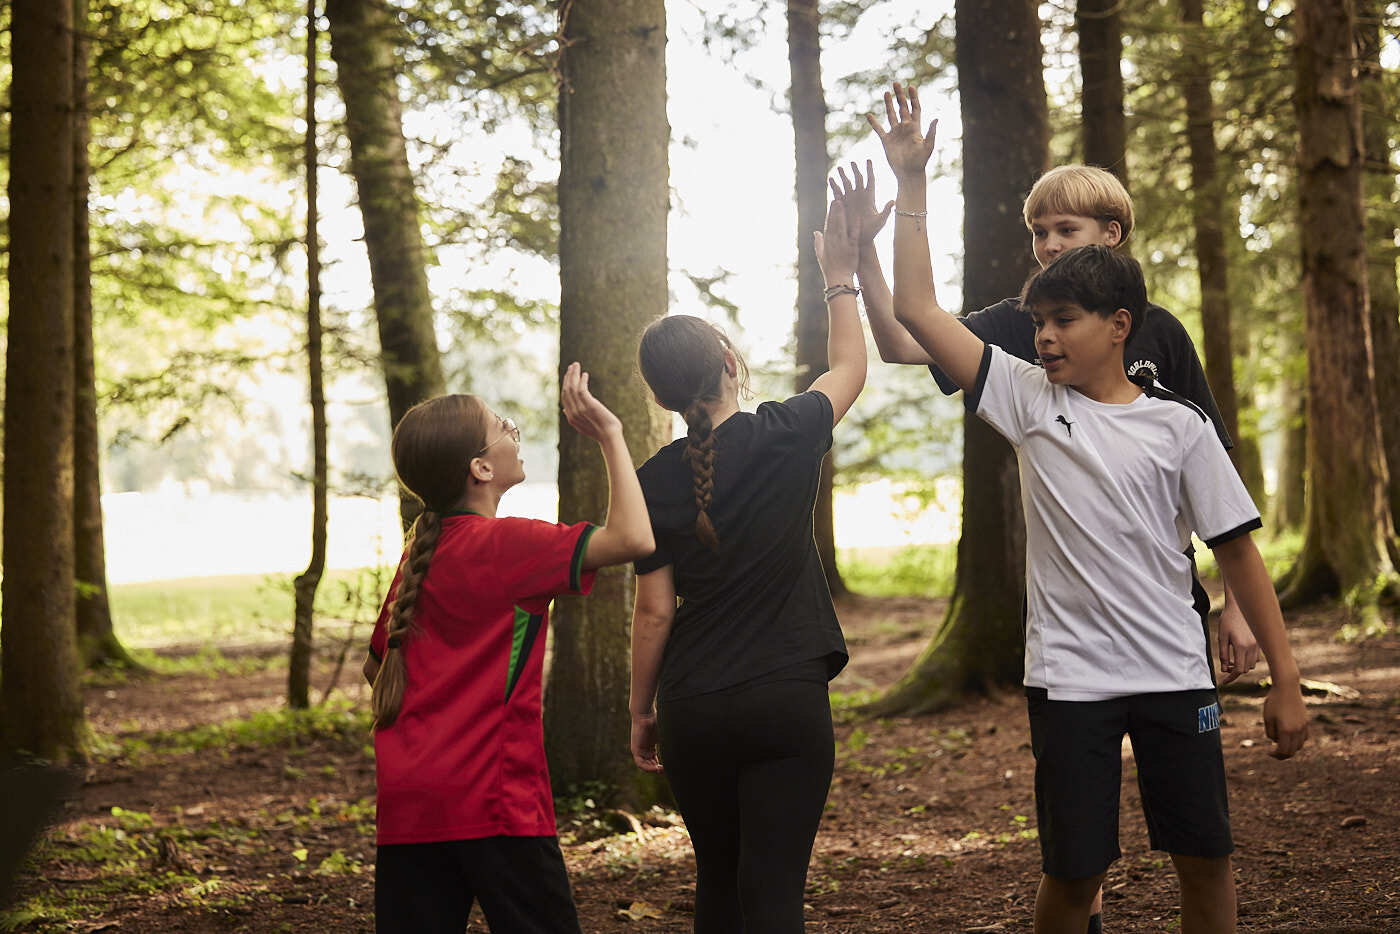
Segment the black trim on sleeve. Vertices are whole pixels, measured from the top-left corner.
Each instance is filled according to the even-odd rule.
[[[1211,419],[1201,407],[1186,396],[1167,389],[1154,381],[1149,371],[1143,370],[1129,379],[1134,382],[1150,397],[1173,401],[1181,404],[1197,414],[1203,422],[1211,423]]]
[[[1203,541],[1208,548],[1213,549],[1220,545],[1256,530],[1262,528],[1262,521],[1258,516],[1225,532]]]
[[[964,406],[970,412],[975,414],[980,404],[980,400],[990,368],[992,355],[992,344],[984,344],[984,349],[975,381],[974,386],[964,394]]]
[[[571,558],[569,584],[570,590],[576,592],[581,589],[583,572],[582,563],[588,542],[592,535],[598,530],[598,526],[588,523],[579,535]]]
[[[383,660],[372,644],[368,646],[368,653],[377,663],[382,664]]]

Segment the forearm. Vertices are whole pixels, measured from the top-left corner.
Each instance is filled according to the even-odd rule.
[[[1272,681],[1276,684],[1297,684],[1300,679],[1299,670],[1291,650],[1276,594],[1264,564],[1250,536],[1244,535],[1214,548],[1214,553],[1227,588],[1252,631],[1268,664]]]
[[[929,365],[932,361],[928,354],[894,317],[893,298],[873,246],[862,247],[857,274],[872,335],[882,360],[889,363]]]
[[[584,556],[583,567],[590,570],[643,557],[656,549],[645,500],[622,431],[608,433],[599,443],[604,458],[609,484],[609,505],[603,526],[590,539]]]
[[[633,618],[631,636],[631,680],[629,708],[632,716],[648,716],[653,714],[661,661],[674,615],[635,612]]]

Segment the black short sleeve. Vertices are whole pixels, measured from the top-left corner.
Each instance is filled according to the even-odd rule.
[[[959,321],[986,343],[1000,348],[1012,355],[1029,362],[1037,361],[1034,346],[1034,328],[1028,315],[1024,313],[1017,300],[1009,298],[996,304],[960,317]],[[956,383],[935,365],[928,365],[930,373],[942,392],[946,395],[957,392],[959,388]]]

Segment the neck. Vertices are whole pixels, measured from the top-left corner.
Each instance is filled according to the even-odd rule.
[[[1112,362],[1112,369],[1106,366],[1102,372],[1070,387],[1092,400],[1107,404],[1129,404],[1141,394],[1141,389],[1127,377],[1120,359]]]
[[[470,511],[486,517],[494,518],[497,514],[498,504],[505,490],[498,490],[493,484],[485,483],[476,483],[469,480],[469,487],[463,498],[455,507],[457,511]]]

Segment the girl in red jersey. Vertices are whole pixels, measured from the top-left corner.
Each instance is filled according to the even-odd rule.
[[[472,395],[439,396],[409,409],[393,433],[392,456],[398,478],[424,505],[373,633],[364,672],[373,685],[377,789],[376,928],[380,932],[461,934],[478,899],[493,931],[527,934],[581,931],[558,844],[541,724],[541,678],[548,604],[557,594],[589,592],[594,569],[648,555],[655,545],[619,420],[588,391],[588,375],[574,362],[563,375],[561,400],[568,423],[601,446],[611,487],[611,505],[603,526],[496,517],[500,496],[524,479],[519,430]]]

